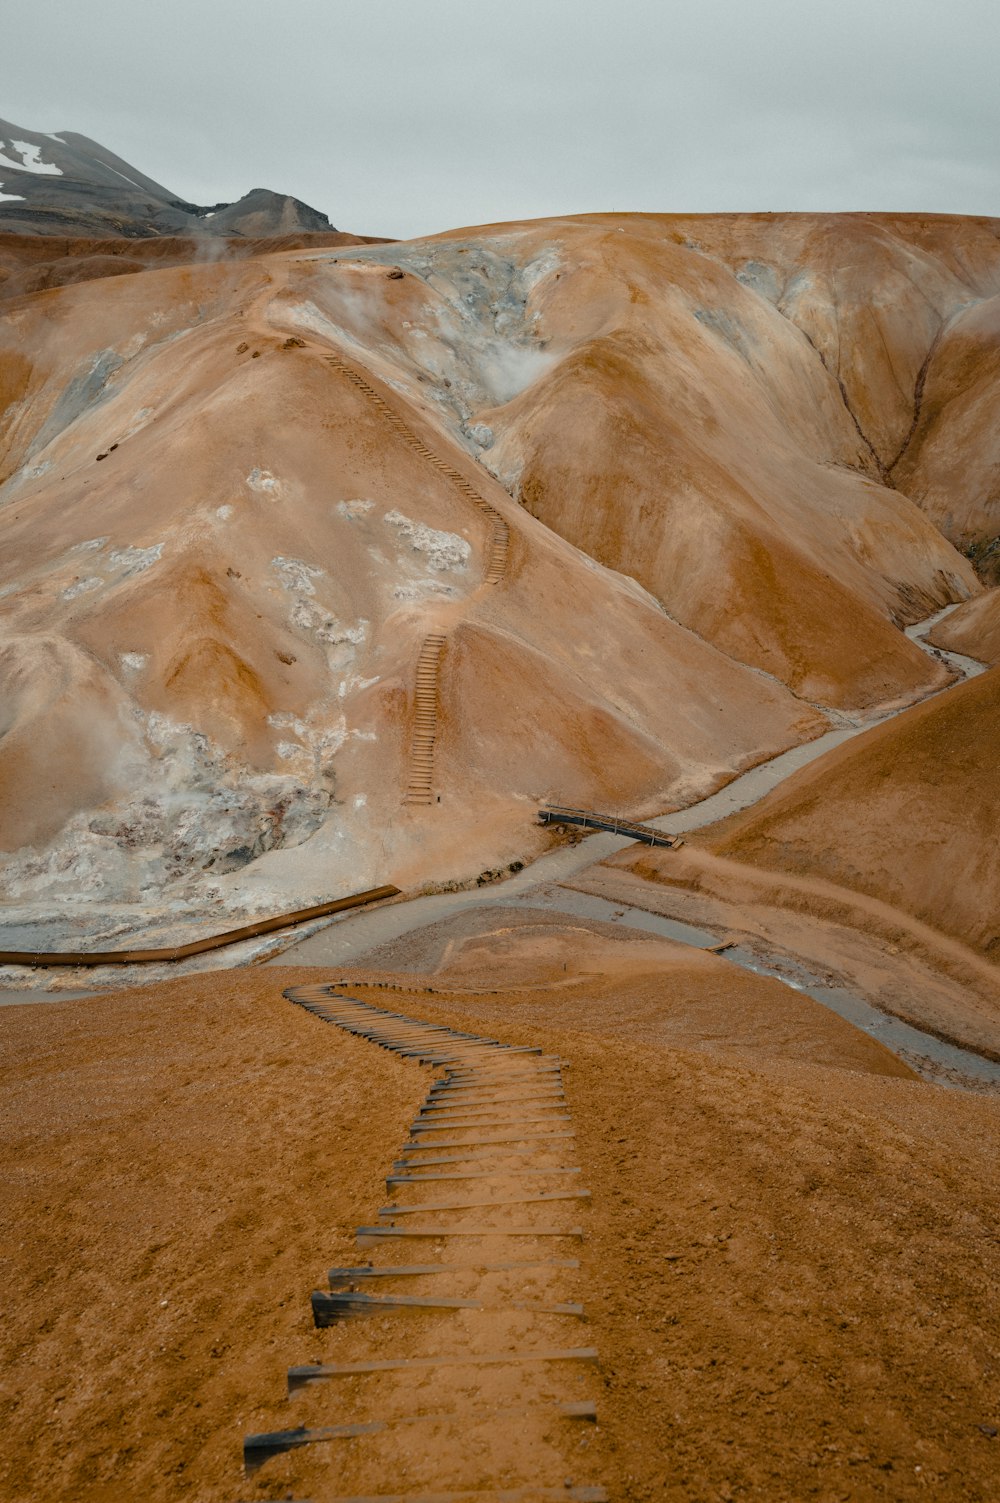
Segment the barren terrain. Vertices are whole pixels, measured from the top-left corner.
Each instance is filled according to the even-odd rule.
[[[309,206],[265,192],[209,212],[133,182],[146,228],[106,227],[117,159],[79,137],[10,143],[61,167],[14,204],[31,233],[0,236],[0,950],[25,952],[161,946],[391,882],[400,901],[196,960],[203,974],[0,968],[0,988],[25,999],[95,985],[90,996],[0,1009],[4,1218],[0,1494],[12,1503],[372,1497],[523,1487],[519,1503],[722,1500],[994,1503],[1000,1424],[996,1145],[1000,1048],[1000,619],[996,498],[1000,220],[911,215],[588,215],[467,229],[397,245],[316,231]],[[539,824],[544,802],[657,822],[654,847]],[[257,1471],[240,1472],[244,1436],[303,1426],[355,1432],[293,1437]],[[48,181],[73,168],[91,185],[65,202],[84,228],[56,238],[37,226],[63,202]],[[286,1371],[304,1364],[303,1392],[286,1397]]]
[[[1000,287],[1000,253],[993,221],[869,216],[658,217],[624,215],[488,227],[409,244],[297,250],[90,280],[7,301],[0,329],[4,728],[0,743],[0,828],[7,921],[43,949],[67,943],[66,922],[103,943],[133,935],[153,944],[190,919],[279,911],[375,884],[462,880],[546,849],[532,815],[541,798],[649,816],[686,804],[779,750],[926,696],[951,676],[900,629],[982,588],[968,559],[989,520],[961,513],[962,474],[943,516],[928,456],[955,414],[967,438],[967,368],[991,391],[988,349],[937,370],[950,324],[992,304]],[[427,678],[420,654],[432,633],[444,641]],[[932,390],[935,443],[921,437]]]
[[[593,1197],[576,1285],[600,1359],[597,1427],[587,1438],[587,1470],[623,1499],[815,1498],[988,1500],[992,1496],[997,1426],[996,1223],[995,1102],[918,1083],[880,1047],[776,983],[726,973],[725,962],[595,928],[514,926],[501,913],[476,936],[451,936],[451,961],[368,994],[377,1005],[556,1050],[565,1059],[579,1158]],[[280,988],[318,973],[283,969],[222,974],[87,1002],[5,1011],[6,1286],[4,1495],[17,1503],[38,1497],[204,1499],[335,1494],[379,1450],[377,1438],[315,1448],[240,1480],[240,1443],[244,1432],[367,1415],[364,1387],[282,1401],[285,1366],[358,1354],[371,1346],[410,1352],[447,1350],[457,1316],[401,1317],[313,1333],[307,1296],[330,1264],[357,1261],[350,1234],[385,1199],[381,1182],[425,1087],[420,1068],[325,1026],[281,999]],[[418,1434],[408,1450],[415,1486],[435,1479]]]

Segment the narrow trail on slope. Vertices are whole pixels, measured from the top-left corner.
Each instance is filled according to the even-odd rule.
[[[267,1464],[269,1485],[302,1486],[316,1503],[481,1503],[606,1502],[606,1489],[587,1479],[586,1425],[596,1423],[594,1366],[598,1353],[580,1337],[584,1309],[575,1297],[578,1260],[568,1255],[585,1235],[577,1217],[590,1196],[580,1181],[560,1059],[530,1046],[517,1047],[384,1010],[323,985],[290,988],[284,995],[314,1016],[422,1065],[440,1068],[400,1155],[385,1179],[391,1202],[378,1210],[378,1223],[356,1229],[358,1246],[373,1249],[369,1261],[328,1270],[328,1290],[313,1291],[312,1308],[324,1355],[287,1372],[299,1424],[294,1428],[248,1436],[243,1459],[248,1477]]]
[[[437,714],[440,664],[446,636],[440,633],[429,635],[423,643],[417,665],[415,687],[415,718],[411,747],[409,780],[404,802],[408,804],[430,804],[433,800],[434,749],[437,732]]]
[[[327,363],[367,398],[380,417],[402,440],[407,447],[431,466],[454,486],[464,500],[474,505],[489,520],[490,532],[484,575],[484,584],[500,584],[506,576],[510,552],[510,529],[504,518],[480,493],[467,477],[423,443],[400,415],[359,370],[338,355],[327,355]],[[440,634],[426,637],[422,647],[416,671],[415,728],[411,746],[409,779],[404,804],[433,804],[434,747],[436,742],[440,667],[446,636]]]

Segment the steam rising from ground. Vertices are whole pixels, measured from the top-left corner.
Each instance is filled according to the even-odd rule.
[[[518,234],[469,243],[452,242],[355,248],[347,255],[330,254],[316,264],[330,267],[317,298],[284,309],[284,315],[291,323],[326,338],[365,350],[366,361],[383,351],[393,362],[384,374],[391,384],[400,385],[399,341],[415,375],[432,378],[420,391],[435,402],[448,424],[469,448],[487,448],[491,440],[489,429],[472,421],[478,411],[509,402],[555,366],[558,356],[544,347],[537,333],[538,313],[530,308],[532,293],[560,267],[559,256],[551,248],[522,265],[515,260]],[[383,322],[382,284],[363,275],[382,267],[399,269],[423,282],[427,308],[419,323],[403,319],[389,344]]]

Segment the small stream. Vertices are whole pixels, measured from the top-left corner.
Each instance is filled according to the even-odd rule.
[[[732,946],[721,953],[724,960],[756,974],[774,978],[797,992],[807,995],[892,1051],[923,1078],[954,1088],[1000,1089],[1000,1064],[922,1031],[878,1009],[847,988],[828,985],[794,959],[773,957],[768,962],[747,947]],[[512,899],[506,906],[557,912],[625,927],[706,950],[720,944],[720,937],[697,927],[620,902],[563,888],[542,887],[525,896]]]
[[[603,832],[547,853],[517,875],[484,888],[423,897],[318,923],[315,931],[263,963],[281,965],[353,966],[374,948],[473,907],[503,905],[554,912],[611,923],[704,950],[719,944],[719,936],[669,917],[559,886],[580,871],[630,844],[630,839]],[[892,1050],[922,1077],[943,1085],[977,1089],[1000,1089],[1000,1064],[939,1039],[882,1012],[848,989],[828,985],[790,957],[772,956],[767,960],[739,945],[721,952],[726,960],[756,974],[770,976],[817,1001]],[[735,778],[721,790],[679,811],[646,822],[673,834],[708,826],[729,814],[751,807],[794,773],[842,743],[901,712],[897,710],[880,717],[838,725],[811,742],[793,748]],[[906,635],[930,656],[951,666],[964,680],[984,672],[987,664],[929,645],[924,638],[958,606],[954,603],[906,629]],[[0,993],[0,1005],[76,999],[92,993],[23,991]],[[106,974],[92,977],[95,987],[136,984],[134,978]],[[230,951],[230,963],[252,958]]]

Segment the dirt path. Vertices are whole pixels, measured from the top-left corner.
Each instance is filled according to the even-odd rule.
[[[358,1484],[376,1495],[418,1486],[437,1415],[459,1400],[479,1416],[520,1403],[526,1365],[513,1396],[503,1368],[414,1370],[408,1401],[386,1372],[321,1380],[285,1398],[287,1366],[410,1356],[510,1353],[515,1342],[598,1348],[600,1364],[551,1363],[553,1403],[595,1398],[597,1423],[556,1415],[537,1441],[559,1484],[606,1486],[617,1503],[689,1503],[710,1500],[995,1503],[998,1385],[996,1102],[930,1088],[878,1060],[878,1048],[801,1001],[794,1036],[767,996],[770,984],[736,971],[720,983],[721,960],[677,948],[671,974],[634,956],[652,941],[611,934],[622,963],[601,967],[570,924],[558,949],[543,935],[528,964],[506,947],[482,949],[473,972],[531,989],[435,996],[436,974],[412,975],[413,990],[387,993],[351,981],[350,994],[429,1022],[557,1055],[580,1151],[554,1167],[584,1166],[595,1209],[558,1213],[587,1234],[542,1255],[580,1261],[537,1286],[534,1271],[459,1269],[461,1239],[393,1238],[359,1254],[353,1229],[376,1221],[423,1222],[423,1216],[378,1217],[383,1204],[482,1197],[446,1183],[382,1188],[398,1159],[449,1157],[456,1149],[399,1150],[428,1090],[418,1064],[288,1003],[281,989],[325,980],[309,970],[241,969],[60,1006],[9,1008],[4,1017],[3,1218],[0,1239],[8,1304],[0,1330],[1,1497],[13,1503],[53,1500],[227,1503],[334,1495]],[[446,1263],[449,1272],[385,1282],[405,1297],[449,1285],[455,1298],[584,1302],[586,1320],[519,1311],[442,1310],[397,1309],[314,1329],[308,1291],[333,1292],[325,1272],[370,1262],[374,1265]],[[364,1471],[366,1452],[392,1458],[384,1434],[342,1435],[274,1457],[252,1478],[239,1475],[246,1434],[372,1422],[397,1413],[398,1470],[376,1480]],[[523,1459],[516,1431],[535,1423],[518,1414],[467,1429],[461,1483],[498,1458]],[[483,1209],[436,1213],[453,1229]],[[456,1455],[455,1432],[441,1427],[441,1454]]]
[[[440,1070],[386,1182],[389,1203],[378,1210],[378,1223],[357,1228],[357,1245],[370,1250],[369,1261],[328,1271],[329,1290],[311,1296],[321,1355],[288,1371],[288,1388],[300,1422],[294,1429],[250,1435],[243,1448],[248,1478],[267,1468],[267,1483],[334,1502],[359,1494],[385,1495],[392,1485],[402,1498],[486,1497],[579,1503],[604,1503],[608,1493],[594,1480],[580,1430],[596,1424],[595,1348],[588,1344],[577,1290],[582,1220],[589,1198],[574,1160],[575,1140],[559,1057],[386,1011],[322,985],[295,987],[285,994],[315,1017],[413,1061]]]

